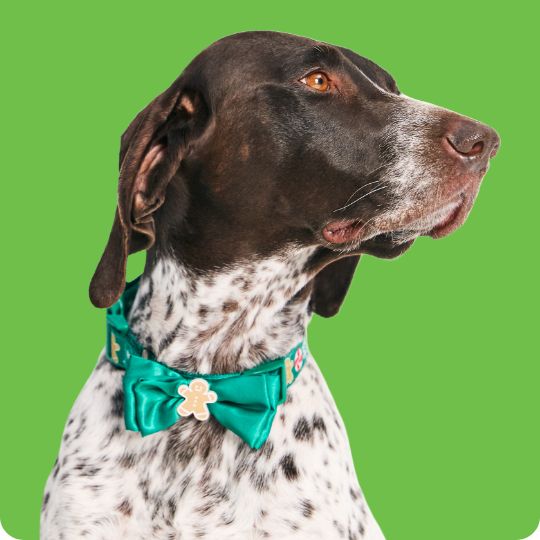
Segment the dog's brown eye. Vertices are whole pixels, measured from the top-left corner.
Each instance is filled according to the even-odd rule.
[[[325,73],[319,72],[314,72],[301,79],[301,82],[314,89],[319,91],[324,92],[328,91],[330,87],[330,83],[329,79]]]

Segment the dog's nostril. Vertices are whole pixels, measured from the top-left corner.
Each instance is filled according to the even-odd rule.
[[[496,155],[500,142],[498,134],[490,127],[479,122],[465,118],[458,120],[452,118],[448,125],[443,140],[443,146],[448,154],[461,162],[463,166],[474,168],[481,166],[483,162]]]
[[[451,147],[459,154],[468,157],[473,157],[483,153],[484,149],[484,143],[482,140],[478,141],[464,140],[460,140],[455,137],[451,135],[446,138]]]
[[[483,141],[479,141],[474,144],[471,149],[466,155],[471,156],[473,156],[483,152],[484,146],[484,145]]]

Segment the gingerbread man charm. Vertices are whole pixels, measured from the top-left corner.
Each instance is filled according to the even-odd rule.
[[[288,357],[285,362],[286,374],[286,382],[289,386],[294,380],[293,368],[294,364],[293,360],[292,360]]]
[[[114,363],[117,364],[119,363],[118,353],[120,350],[121,346],[117,343],[115,334],[111,332],[110,341],[111,357]]]
[[[209,385],[207,381],[203,379],[198,378],[192,380],[189,385],[180,385],[177,392],[186,399],[178,406],[177,411],[180,416],[186,417],[192,414],[197,420],[207,420],[209,417],[208,403],[213,403],[217,401],[217,394],[209,389]]]

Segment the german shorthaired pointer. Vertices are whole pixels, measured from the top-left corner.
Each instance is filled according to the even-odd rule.
[[[121,138],[118,204],[110,237],[89,289],[95,306],[110,307],[124,290],[128,254],[148,249],[146,266],[128,317],[130,328],[148,354],[173,370],[212,375],[239,372],[286,354],[302,340],[313,312],[328,318],[339,310],[361,253],[390,258],[402,254],[420,234],[440,239],[464,223],[500,141],[496,133],[485,125],[445,109],[402,95],[391,76],[377,65],[347,49],[288,34],[268,32],[247,32],[224,38],[204,50],[167,89],[138,114]],[[108,539],[159,540],[326,539],[372,540],[384,538],[359,488],[343,423],[317,365],[311,355],[276,413],[267,442],[255,450],[211,416],[206,422],[189,416],[148,437],[125,429],[123,371],[110,364],[103,353],[68,417],[60,452],[46,486],[41,521],[42,540]]]

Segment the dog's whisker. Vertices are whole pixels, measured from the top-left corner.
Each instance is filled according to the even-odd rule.
[[[379,179],[363,184],[352,193],[344,204],[347,205],[352,198],[360,191],[371,185],[384,182],[384,180]],[[387,167],[389,161],[387,160],[377,167],[372,170],[366,174],[367,179],[368,178],[383,168]],[[341,207],[333,211],[335,212],[341,210]]]
[[[349,197],[345,203],[346,206],[352,198],[360,191],[371,185],[383,182],[381,181],[383,180],[376,180],[365,184],[364,184],[355,190]],[[340,208],[339,208],[335,210],[333,211],[335,212],[340,210]]]
[[[350,203],[342,207],[335,210],[334,211],[334,212],[338,211],[343,210],[352,206],[361,200],[376,192],[386,188],[388,187],[387,185],[383,185],[383,186],[378,187],[359,197]]]

